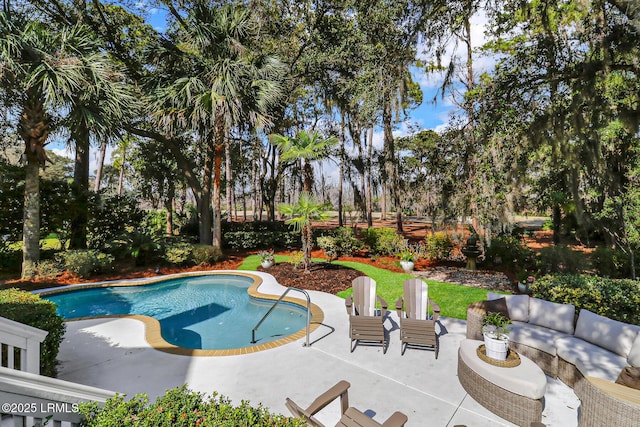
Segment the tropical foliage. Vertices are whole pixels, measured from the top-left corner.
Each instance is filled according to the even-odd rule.
[[[282,213],[276,208],[313,197],[337,211],[338,224],[365,222],[372,228],[376,211],[383,220],[393,213],[396,231],[401,232],[405,215],[425,216],[435,232],[450,229],[469,219],[488,249],[497,238],[496,253],[510,234],[515,213],[549,214],[556,245],[564,234],[624,255],[630,276],[635,277],[635,254],[640,246],[640,196],[638,192],[640,104],[638,9],[627,1],[486,1],[348,0],[340,2],[292,1],[162,1],[164,22],[152,27],[143,3],[135,7],[99,1],[32,0],[5,3],[0,19],[0,146],[19,155],[2,155],[2,171],[18,184],[12,188],[2,187],[2,207],[11,205],[10,226],[0,225],[13,243],[22,237],[24,277],[40,259],[40,237],[53,230],[71,249],[103,249],[112,242],[92,229],[97,196],[130,196],[146,209],[164,209],[162,237],[126,224],[121,241],[149,248],[191,226],[199,243],[222,249],[226,220],[277,220]],[[431,74],[442,84],[437,94],[456,107],[444,129],[418,131],[406,121],[411,110],[423,103],[422,73]],[[65,142],[76,152],[73,165],[51,192],[44,185],[50,143]],[[471,24],[482,12],[486,18],[486,36],[480,49]],[[99,147],[99,163],[91,191],[90,151]],[[55,210],[65,218],[46,213],[49,196],[56,194]],[[272,236],[271,241],[295,244],[290,237]],[[235,248],[243,244],[242,235],[229,236]],[[108,151],[113,152],[111,165],[103,164]],[[365,231],[365,240],[372,242],[378,237]],[[303,253],[312,245],[305,237]]]

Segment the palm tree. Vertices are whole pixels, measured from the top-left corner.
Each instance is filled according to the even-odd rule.
[[[138,104],[129,87],[124,81],[124,75],[102,54],[96,51],[93,59],[87,66],[87,79],[93,82],[91,86],[85,88],[74,97],[73,106],[65,124],[70,130],[70,140],[75,146],[76,154],[72,189],[75,199],[76,208],[71,219],[71,234],[69,244],[72,249],[86,248],[87,238],[88,201],[89,189],[90,161],[89,152],[92,139],[101,139],[106,141],[115,137],[122,121],[132,113]]]
[[[205,161],[204,190],[207,181],[211,182],[211,168],[213,172],[212,191],[213,213],[213,234],[212,243],[214,247],[221,248],[221,207],[220,202],[222,159],[227,135],[230,129],[245,121],[255,126],[262,126],[269,123],[269,109],[278,103],[282,95],[281,83],[285,71],[284,66],[274,57],[256,54],[247,47],[257,36],[258,28],[247,9],[232,6],[214,7],[205,2],[196,2],[185,17],[173,10],[175,17],[181,26],[174,42],[175,49],[179,51],[185,66],[175,74],[175,78],[156,91],[154,107],[157,116],[165,123],[169,117],[172,126],[190,130],[206,140],[205,158],[211,159],[211,163]]]
[[[335,137],[324,138],[315,130],[311,133],[301,131],[293,138],[277,134],[273,134],[269,136],[270,143],[278,147],[281,153],[281,161],[286,162],[295,161],[301,158],[304,162],[303,171],[303,190],[311,195],[312,191],[314,178],[311,161],[325,159],[329,154],[331,149],[340,141]]]
[[[96,58],[97,47],[87,28],[81,25],[68,26],[57,28],[51,24],[29,19],[15,12],[6,10],[0,13],[0,87],[4,99],[16,112],[18,133],[25,143],[25,176],[22,277],[30,277],[39,258],[40,218],[39,168],[45,164],[47,157],[45,148],[49,137],[62,113],[71,110],[74,97],[81,91],[92,86],[94,82],[88,80],[88,67]]]
[[[325,205],[318,203],[307,191],[300,194],[297,204],[278,206],[281,212],[290,217],[285,223],[293,226],[295,232],[301,232],[302,248],[304,259],[305,271],[307,271],[311,261],[311,251],[313,243],[313,234],[312,221],[324,221],[328,216],[326,212]]]

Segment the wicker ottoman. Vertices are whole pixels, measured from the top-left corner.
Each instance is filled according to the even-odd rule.
[[[546,375],[532,360],[520,355],[521,362],[518,366],[509,368],[494,366],[480,359],[477,354],[476,349],[484,342],[466,339],[461,342],[458,354],[458,375],[460,383],[470,396],[492,412],[501,417],[520,426],[530,426],[532,422],[541,422],[546,386]]]

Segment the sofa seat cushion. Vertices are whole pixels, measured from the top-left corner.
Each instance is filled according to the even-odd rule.
[[[585,376],[591,376],[605,379],[611,381],[615,381],[623,368],[628,365],[625,357],[617,355],[613,352],[573,336],[567,336],[556,339],[557,356],[572,364]]]
[[[575,306],[571,304],[564,304],[547,301],[536,298],[530,298],[529,305],[529,323],[548,328],[573,335],[574,333]]]
[[[586,310],[581,309],[575,330],[575,337],[580,338],[586,341],[604,348],[626,358],[629,354],[640,327],[613,320]]]
[[[509,335],[510,340],[540,350],[553,356],[556,356],[556,348],[555,341],[562,337],[566,337],[568,334],[551,329],[523,322],[513,321],[512,324],[512,329]]]
[[[487,300],[495,300],[501,298],[505,298],[509,314],[509,318],[516,321],[527,322],[529,321],[529,301],[530,297],[527,295],[506,295],[487,292]]]

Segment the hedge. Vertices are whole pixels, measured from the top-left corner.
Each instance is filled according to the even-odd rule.
[[[15,289],[0,290],[0,316],[12,320],[47,331],[48,334],[41,346],[40,365],[40,370],[42,375],[55,376],[56,368],[56,360],[59,349],[66,327],[62,318],[56,313],[56,305],[52,302],[41,299],[38,295],[23,291]]]
[[[234,232],[226,232],[222,234],[224,246],[235,249],[259,249],[275,247],[283,248],[298,247],[301,245],[300,238],[300,233],[291,231],[236,231]]]
[[[146,394],[138,394],[129,400],[125,401],[123,396],[119,395],[107,400],[105,407],[100,407],[96,402],[80,404],[79,411],[85,418],[82,426],[91,427],[121,426],[134,427],[152,426],[157,427],[201,427],[220,426],[239,427],[262,426],[287,427],[297,427],[306,425],[305,421],[273,414],[261,406],[253,407],[244,401],[238,406],[233,406],[228,398],[214,392],[210,398],[201,393],[191,391],[184,386],[167,390],[163,396],[158,397],[155,403],[150,404]]]
[[[640,325],[640,282],[628,279],[612,279],[586,275],[547,275],[535,281],[532,288],[533,296],[553,302],[572,304],[576,306],[576,315],[583,308],[609,318],[636,325]]]

